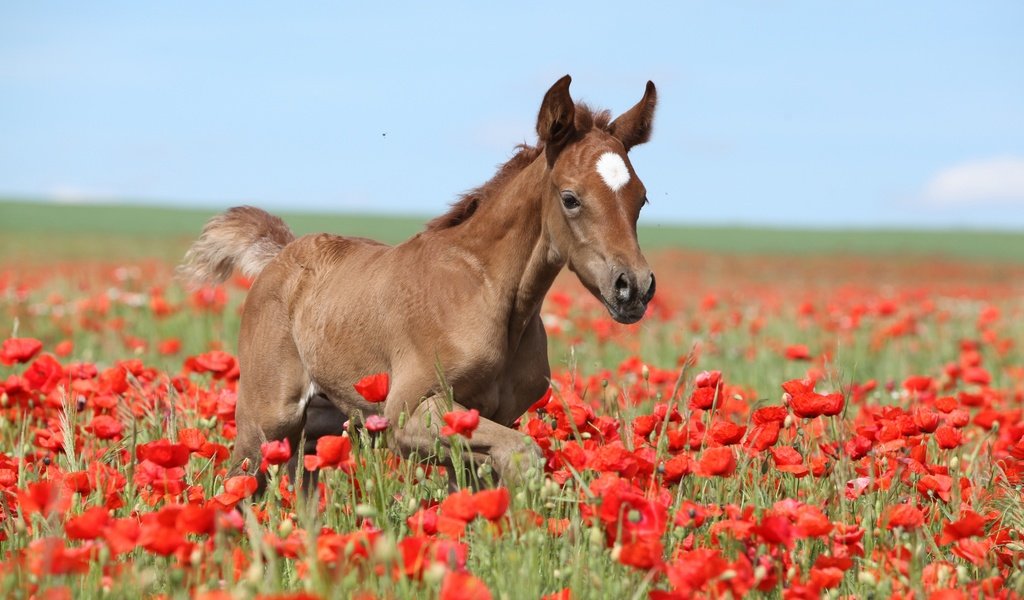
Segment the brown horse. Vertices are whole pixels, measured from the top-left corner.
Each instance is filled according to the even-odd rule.
[[[489,461],[499,478],[516,478],[540,456],[534,442],[509,426],[547,391],[550,373],[540,305],[558,273],[566,264],[619,323],[640,321],[655,291],[655,279],[637,243],[636,223],[647,194],[626,156],[630,148],[649,140],[656,101],[655,87],[650,81],[640,102],[612,122],[608,112],[595,112],[571,99],[567,75],[553,85],[543,99],[537,120],[538,145],[521,147],[489,182],[462,197],[447,214],[430,222],[425,231],[394,247],[366,239],[317,234],[296,239],[280,219],[253,207],[236,207],[210,220],[186,256],[181,272],[194,282],[224,281],[236,267],[255,278],[244,307],[238,349],[241,375],[236,409],[237,437],[232,458],[233,472],[260,464],[260,444],[269,440],[289,439],[294,449],[305,427],[310,448],[320,434],[341,432],[342,420],[384,413],[392,425],[391,444],[403,455],[429,456],[436,442],[449,443],[437,430],[449,407],[437,373],[440,366],[458,409],[478,409],[481,419],[468,444],[476,460]],[[391,384],[385,402],[372,405],[354,391],[353,384],[367,374],[388,372]],[[312,416],[306,414],[313,398],[319,399]]]

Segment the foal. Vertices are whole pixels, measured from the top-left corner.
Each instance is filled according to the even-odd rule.
[[[232,474],[260,464],[260,444],[269,440],[289,439],[294,449],[305,427],[309,438],[341,430],[342,420],[382,413],[393,425],[392,446],[403,455],[432,453],[447,406],[436,372],[441,366],[458,408],[479,410],[481,419],[468,444],[476,461],[489,461],[500,478],[518,478],[540,455],[534,442],[509,426],[547,391],[550,373],[540,305],[558,273],[566,264],[619,323],[640,321],[655,291],[655,279],[637,243],[636,223],[647,194],[626,156],[630,148],[649,140],[656,101],[655,87],[650,81],[640,102],[615,120],[571,100],[567,75],[553,85],[543,99],[537,120],[538,145],[523,147],[488,183],[462,197],[450,210],[408,241],[393,247],[366,239],[317,234],[296,239],[282,220],[256,208],[236,207],[210,220],[187,254],[181,271],[194,282],[224,281],[236,267],[255,278],[244,307],[238,349],[240,368]],[[383,404],[368,404],[352,387],[361,377],[382,371],[390,374],[390,388]],[[342,414],[321,407],[307,420],[311,398],[327,398]]]

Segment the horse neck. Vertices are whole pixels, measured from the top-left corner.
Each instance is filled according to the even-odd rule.
[[[517,340],[531,319],[539,313],[544,298],[564,263],[552,249],[550,238],[545,227],[543,199],[549,185],[549,173],[545,156],[542,152],[536,160],[508,181],[506,185],[480,204],[475,214],[460,227],[460,245],[476,255],[486,272],[491,284],[507,301],[510,342]]]

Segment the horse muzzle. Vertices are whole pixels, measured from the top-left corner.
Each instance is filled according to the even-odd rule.
[[[642,319],[649,303],[653,299],[656,289],[656,280],[653,272],[648,271],[638,274],[630,271],[622,270],[615,275],[613,287],[610,294],[603,294],[604,303],[613,319],[620,323],[627,324],[635,323]]]

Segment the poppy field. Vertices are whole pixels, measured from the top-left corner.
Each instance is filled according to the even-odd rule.
[[[270,477],[267,493],[257,498],[252,476],[227,477],[238,369],[234,350],[247,281],[238,276],[223,287],[186,290],[175,280],[173,261],[132,258],[0,263],[0,594],[14,598],[523,598],[860,597],[941,598],[1020,597],[1024,583],[1024,262],[886,255],[776,255],[664,249],[649,253],[660,286],[644,321],[619,326],[569,273],[558,280],[543,309],[552,366],[552,385],[518,424],[544,451],[545,468],[508,487],[490,485],[488,465],[466,464],[458,475],[465,488],[452,492],[442,468],[397,457],[387,449],[392,424],[382,418],[321,442],[289,472],[290,446],[267,443],[261,466]],[[473,435],[473,414],[450,413],[441,432],[456,440]],[[357,385],[368,398],[386,390],[387,375],[370,373]],[[317,488],[303,491],[296,484],[308,470],[319,472]]]

